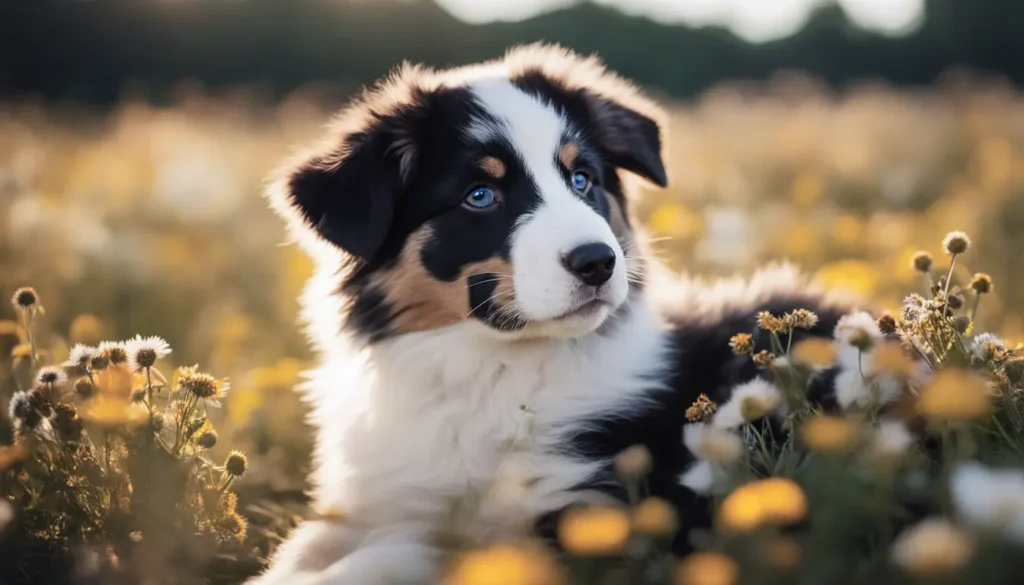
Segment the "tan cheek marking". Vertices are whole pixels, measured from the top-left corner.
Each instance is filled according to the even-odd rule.
[[[574,167],[578,153],[578,145],[570,143],[562,146],[559,152],[559,159],[566,169],[571,169]]]
[[[393,326],[396,331],[405,333],[435,329],[451,325],[468,318],[470,313],[467,279],[473,274],[492,273],[497,281],[493,296],[494,305],[501,307],[511,304],[514,300],[514,289],[509,262],[501,259],[493,258],[465,266],[453,282],[443,282],[433,277],[422,264],[420,257],[422,249],[431,237],[431,229],[425,226],[410,236],[399,260],[395,267],[379,275],[376,284],[383,289],[391,309],[395,314]]]
[[[506,167],[504,163],[496,157],[488,156],[481,160],[480,166],[488,175],[496,179],[500,179],[504,177],[506,173]]]

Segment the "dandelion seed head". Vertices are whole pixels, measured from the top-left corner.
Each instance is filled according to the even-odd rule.
[[[1001,350],[1006,347],[1002,339],[991,333],[985,332],[975,336],[971,344],[971,355],[984,362],[993,359],[997,350]]]
[[[729,399],[720,405],[712,420],[713,427],[725,429],[735,429],[750,421],[746,416],[759,413],[758,419],[768,414],[776,412],[783,413],[785,409],[781,392],[774,384],[760,378],[738,385],[732,389]]]
[[[80,377],[75,383],[74,387],[75,391],[81,398],[86,399],[91,398],[95,393],[95,387],[92,382],[88,377]]]
[[[767,368],[773,364],[776,358],[775,354],[766,350],[761,350],[751,358],[754,362],[754,363],[763,368]]]
[[[884,335],[891,335],[897,333],[897,324],[895,318],[890,313],[886,312],[877,320],[877,325],[880,331]]]
[[[157,360],[162,358],[171,353],[171,349],[165,340],[157,336],[152,336],[145,338],[138,335],[125,343],[125,348],[128,355],[128,365],[129,369],[135,372],[140,372],[153,366]]]
[[[209,399],[215,399],[223,396],[225,389],[222,384],[210,374],[199,372],[195,366],[180,369],[179,385],[182,390],[204,400]]]
[[[243,476],[247,469],[248,461],[245,455],[238,450],[230,452],[225,461],[224,467],[226,472],[231,476],[236,478]]]
[[[106,369],[110,365],[110,361],[106,356],[101,353],[97,352],[90,361],[90,369],[97,371],[101,371]]]
[[[970,284],[970,288],[978,294],[985,294],[989,293],[993,290],[994,286],[992,278],[988,274],[982,273],[976,273],[973,278]]]
[[[99,344],[97,349],[98,354],[106,358],[111,365],[117,366],[126,364],[128,360],[128,355],[123,343],[119,342],[114,342],[106,341]]]
[[[64,365],[68,367],[77,367],[87,369],[96,353],[96,348],[82,344],[76,344],[71,350],[68,359]]]
[[[51,366],[47,366],[40,369],[36,377],[37,384],[52,387],[61,386],[67,381],[67,377],[65,373],[61,368]]]
[[[858,312],[843,316],[838,322],[834,332],[834,337],[837,342],[844,345],[851,346],[863,352],[869,350],[876,342],[882,338],[882,333],[875,318],[865,312]]]
[[[952,231],[947,234],[943,241],[943,247],[947,254],[954,256],[965,253],[971,245],[971,241],[967,234],[961,231]]]
[[[20,391],[13,394],[9,403],[9,416],[12,420],[19,419],[24,419],[33,409],[31,401],[27,392]]]
[[[767,331],[774,333],[778,333],[784,331],[787,327],[784,319],[773,315],[767,311],[762,311],[757,314],[756,318],[758,327]]]
[[[39,304],[39,298],[34,288],[28,287],[23,287],[16,290],[12,297],[11,302],[15,309],[22,311],[28,311],[34,309]]]
[[[706,394],[702,393],[698,398],[685,412],[686,419],[691,422],[705,422],[711,419],[717,409],[717,404],[709,398]]]
[[[53,404],[50,389],[45,387],[36,387],[28,392],[29,399],[32,407],[45,417],[49,417],[52,413],[52,408]]]
[[[953,328],[961,335],[966,335],[971,327],[971,318],[966,315],[958,315],[953,318]]]
[[[218,435],[215,430],[210,429],[205,431],[198,436],[196,443],[200,448],[207,449],[212,449],[217,443],[218,439]]]
[[[813,312],[806,309],[798,309],[785,315],[783,319],[788,328],[793,329],[803,329],[808,330],[813,328],[819,322],[819,317]]]
[[[912,268],[919,273],[926,274],[930,272],[933,263],[933,259],[932,255],[924,251],[917,251],[912,258]]]

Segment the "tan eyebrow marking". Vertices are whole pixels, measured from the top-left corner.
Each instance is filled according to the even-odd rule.
[[[577,144],[570,143],[562,146],[559,152],[559,159],[566,169],[572,169],[576,161],[579,150]]]
[[[496,179],[500,179],[503,178],[506,172],[506,167],[504,163],[496,157],[488,156],[481,160],[480,166],[487,174]]]

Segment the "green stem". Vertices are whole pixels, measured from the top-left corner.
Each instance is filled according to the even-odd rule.
[[[951,256],[951,260],[949,270],[946,277],[946,281],[943,293],[943,297],[948,297],[948,294],[950,287],[957,256],[955,254]]]

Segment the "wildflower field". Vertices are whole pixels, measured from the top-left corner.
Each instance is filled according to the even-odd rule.
[[[558,560],[531,542],[453,553],[447,585],[885,583],[1016,583],[1024,575],[1024,358],[1024,95],[997,82],[954,76],[933,88],[903,91],[867,83],[836,94],[803,77],[783,75],[764,85],[721,85],[692,103],[671,104],[669,189],[645,193],[635,206],[659,257],[673,269],[712,277],[747,273],[769,260],[791,260],[825,285],[863,295],[877,311],[844,318],[834,342],[785,344],[788,335],[813,320],[813,314],[763,315],[759,326],[768,338],[737,330],[732,349],[775,373],[778,389],[752,393],[728,429],[710,424],[719,407],[707,399],[693,405],[685,441],[702,459],[687,479],[708,489],[715,503],[715,529],[691,535],[701,552],[678,563],[663,554],[676,519],[666,503],[643,497],[644,451],[625,451],[615,463],[637,497],[629,509],[591,509],[567,516],[558,533],[570,557]],[[0,583],[234,584],[255,573],[296,520],[310,515],[304,492],[311,445],[302,404],[290,390],[311,358],[296,322],[296,297],[311,267],[259,196],[265,174],[294,146],[315,137],[335,104],[310,89],[270,105],[245,92],[213,96],[184,86],[175,104],[158,107],[130,99],[103,113],[68,104],[0,103],[0,289],[10,301],[0,308]],[[835,413],[808,404],[804,392],[814,371],[835,363],[846,366]],[[788,435],[766,436],[775,428],[747,422],[771,414]]]

